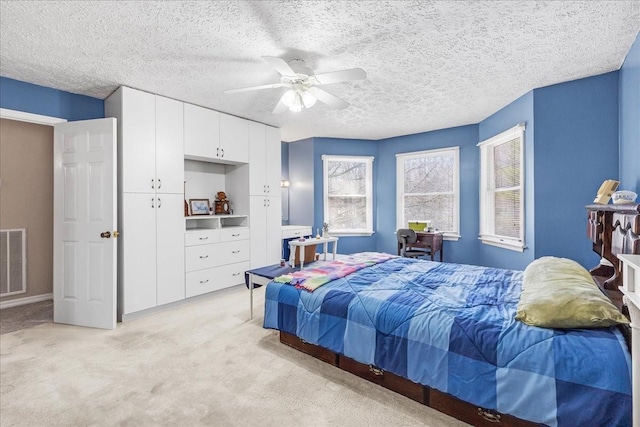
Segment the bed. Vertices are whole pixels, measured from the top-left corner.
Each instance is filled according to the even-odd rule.
[[[509,425],[586,426],[631,426],[631,357],[624,338],[617,327],[582,329],[554,329],[529,326],[514,318],[521,291],[523,272],[517,271],[387,256],[384,260],[364,266],[343,277],[333,277],[311,292],[291,283],[270,282],[266,288],[264,327],[279,330],[282,341],[342,368],[366,377],[368,372],[374,381],[406,394],[416,400],[473,424],[500,422]]]

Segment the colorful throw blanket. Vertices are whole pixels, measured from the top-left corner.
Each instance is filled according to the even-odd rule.
[[[328,262],[317,263],[312,267],[308,268],[275,278],[275,282],[291,284],[297,288],[306,290],[312,292],[321,286],[335,279],[342,278],[363,268],[384,262],[397,256],[383,253],[371,252],[363,252],[341,259]]]

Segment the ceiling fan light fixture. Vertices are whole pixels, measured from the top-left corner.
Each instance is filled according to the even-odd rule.
[[[316,102],[316,98],[313,94],[308,91],[304,91],[303,93],[302,91],[302,101],[304,105],[307,109],[312,107]]]
[[[291,90],[286,91],[284,95],[282,97],[282,101],[286,106],[290,108],[296,101],[296,93],[293,89],[289,89]]]

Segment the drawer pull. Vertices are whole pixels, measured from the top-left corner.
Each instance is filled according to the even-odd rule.
[[[199,240],[206,240],[210,237],[206,236],[208,237],[199,237]]]
[[[232,276],[237,276],[241,274],[240,272],[236,273],[233,273]]]
[[[208,283],[209,281],[209,279],[205,279],[207,280],[201,280],[200,283],[203,284]]]
[[[486,420],[493,423],[500,423],[501,418],[500,414],[494,411],[481,408],[478,408],[478,415],[485,419]]]
[[[369,369],[373,374],[377,376],[381,376],[384,375],[384,370],[376,367],[372,365],[369,365]]]
[[[240,250],[235,250],[237,251],[232,251],[233,255],[234,254],[240,253]]]
[[[206,256],[199,256],[200,259],[205,259],[209,257],[209,255],[204,255]]]
[[[236,237],[240,236],[240,233],[236,233],[238,234],[232,234],[232,237]]]

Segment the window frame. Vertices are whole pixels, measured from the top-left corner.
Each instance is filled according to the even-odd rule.
[[[433,194],[453,194],[454,205],[453,208],[454,215],[453,222],[454,230],[446,231],[443,232],[443,240],[457,241],[461,237],[460,232],[460,163],[459,146],[454,147],[449,147],[396,154],[396,204],[397,208],[396,215],[396,229],[403,228],[407,228],[407,224],[408,219],[404,218],[404,200],[405,196],[404,187],[404,161],[409,159],[440,156],[445,153],[453,154],[454,158],[454,165],[453,188],[453,192],[423,193],[409,193],[412,194],[422,194],[426,195]]]
[[[322,155],[323,169],[323,222],[329,222],[329,235],[334,236],[370,236],[374,234],[373,225],[373,163],[376,157],[370,156],[329,155]],[[329,162],[342,162],[360,162],[365,164],[365,196],[366,216],[365,221],[366,227],[363,229],[351,229],[333,230],[329,218],[328,169]]]
[[[521,123],[477,144],[480,150],[480,186],[479,239],[481,243],[515,251],[522,252],[526,249],[525,238],[526,231],[525,224],[525,198],[526,194],[525,181],[525,124]],[[518,138],[520,139],[520,185],[516,187],[503,188],[499,191],[512,191],[516,189],[520,191],[520,230],[517,238],[496,234],[492,224],[495,224],[495,210],[493,206],[493,196],[496,192],[494,185],[495,167],[493,153],[495,147]]]

